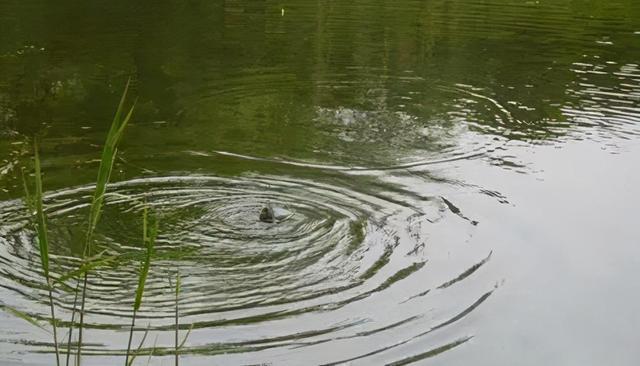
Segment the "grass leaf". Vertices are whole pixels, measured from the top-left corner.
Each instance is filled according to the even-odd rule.
[[[16,317],[26,321],[31,324],[47,332],[49,331],[43,326],[33,317],[28,314],[10,306],[2,304],[0,304],[0,309],[2,309]]]
[[[21,172],[21,176],[23,185],[23,189],[25,194],[25,203],[29,212],[30,216],[34,214],[35,210],[35,205],[27,183],[25,173],[23,168]]]
[[[38,239],[40,256],[41,260],[42,268],[47,279],[49,278],[49,260],[48,243],[46,219],[44,212],[43,201],[43,197],[42,180],[40,162],[37,142],[34,143],[35,165],[35,195],[34,200],[36,212],[36,227]]]
[[[101,215],[107,186],[111,176],[115,159],[118,151],[118,146],[123,134],[124,130],[131,118],[135,105],[131,107],[124,119],[122,119],[122,113],[128,92],[130,82],[130,78],[127,83],[114,117],[104,145],[96,182],[96,188],[93,197],[89,217],[89,225],[86,236],[85,251],[85,255],[91,255],[92,251],[92,237]]]
[[[129,358],[136,316],[141,304],[145,285],[149,270],[151,261],[153,255],[155,242],[157,235],[157,220],[153,220],[153,224],[149,226],[149,220],[148,209],[145,205],[143,212],[143,243],[146,248],[145,256],[141,264],[141,265],[135,299],[133,309],[132,323],[130,328],[129,339],[125,361],[125,366],[130,365],[130,362],[133,362],[134,355],[129,363]],[[146,333],[143,338],[143,342],[146,337]],[[142,342],[140,346],[142,348]]]
[[[48,291],[49,303],[51,314],[51,319],[53,331],[53,337],[56,359],[56,364],[60,365],[58,344],[57,335],[57,324],[54,307],[52,291],[52,284],[50,280],[49,269],[49,250],[46,217],[44,211],[42,178],[41,167],[39,155],[39,150],[37,140],[34,140],[34,147],[35,183],[35,196],[33,202],[35,206],[36,222],[36,228],[37,234],[42,268],[47,286]],[[29,198],[29,194],[25,179],[24,183],[25,187],[25,193]]]
[[[150,324],[148,324],[147,328],[144,333],[139,345],[136,350],[136,351],[131,354],[131,357],[128,362],[127,365],[128,366],[132,365],[136,357],[140,354],[149,332],[150,328]],[[129,353],[129,349],[128,352],[126,353]]]
[[[114,163],[117,153],[117,148],[124,130],[128,123],[135,107],[133,105],[123,120],[122,115],[131,79],[129,79],[126,85],[110,127],[105,143],[102,154],[96,182],[96,186],[91,205],[89,215],[88,225],[83,252],[83,257],[91,256],[93,251],[93,235],[101,215],[104,202],[104,198],[113,168]],[[78,354],[76,360],[77,365],[81,363],[83,327],[84,321],[84,312],[86,296],[88,272],[84,272],[82,283],[79,329],[78,342]],[[74,302],[74,313],[77,304]]]
[[[146,280],[148,275],[152,254],[153,256],[155,242],[157,235],[157,219],[150,228],[147,208],[145,207],[143,214],[143,239],[146,249],[146,254],[143,263],[142,263],[138,281],[138,285],[134,305],[134,309],[136,312],[140,308]]]
[[[183,348],[189,336],[190,335],[194,325],[192,324],[191,324],[188,330],[186,335],[185,336],[182,341],[177,348],[179,350]]]

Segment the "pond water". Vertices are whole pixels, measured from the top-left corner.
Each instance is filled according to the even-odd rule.
[[[45,322],[50,316],[35,239],[23,204],[20,170],[33,159],[29,136],[40,135],[54,277],[78,267],[88,208],[102,143],[127,78],[132,76],[132,92],[138,99],[133,121],[125,133],[96,238],[99,248],[113,254],[137,253],[142,247],[141,211],[145,200],[160,219],[156,257],[152,263],[134,345],[149,328],[144,347],[154,352],[150,365],[173,365],[174,294],[168,280],[179,270],[183,279],[179,307],[181,336],[192,330],[182,350],[181,365],[334,365],[432,364],[437,365],[639,365],[637,328],[640,324],[639,239],[640,169],[640,3],[632,0],[465,1],[160,1],[24,2],[0,1],[0,305],[0,358],[2,365],[52,365],[52,335],[11,314],[13,308]],[[90,273],[83,365],[123,363],[137,278],[138,262],[126,261]],[[57,288],[53,296],[62,322],[70,320],[74,295]],[[259,221],[260,209],[271,203],[293,214],[277,224]]]

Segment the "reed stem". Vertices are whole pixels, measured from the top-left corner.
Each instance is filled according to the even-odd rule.
[[[146,249],[146,253],[141,263],[136,294],[133,306],[133,315],[130,330],[125,362],[125,366],[129,366],[129,358],[131,350],[131,346],[135,323],[137,313],[140,308],[149,271],[151,262],[154,252],[154,246],[157,235],[157,220],[154,220],[153,226],[149,226],[148,208],[145,206],[143,210],[143,244]],[[132,363],[137,354],[135,353],[130,362]]]
[[[36,228],[42,267],[48,291],[48,295],[53,332],[56,361],[56,365],[60,366],[60,361],[57,334],[57,323],[55,315],[54,305],[52,291],[52,282],[50,278],[49,269],[48,239],[46,217],[44,212],[42,175],[39,154],[39,150],[37,140],[34,140],[34,154],[35,176],[35,202],[26,203],[31,208],[32,203],[35,203]],[[31,200],[25,180],[25,193],[27,196],[27,202]]]
[[[132,320],[130,328],[128,343],[126,356],[125,361],[125,366],[129,366],[129,358],[132,341],[133,335],[133,331],[134,329],[137,312],[138,311],[134,309]]]
[[[56,365],[60,365],[59,349],[58,345],[57,330],[56,320],[53,301],[52,290],[51,285],[49,285],[48,292],[50,308],[51,315],[52,319],[53,329],[54,344],[56,359]]]
[[[80,366],[81,361],[82,349],[83,326],[84,324],[84,314],[86,299],[86,290],[88,274],[89,273],[85,272],[83,278],[83,286],[81,303],[80,316],[79,328],[78,333],[77,354],[76,359],[76,366]]]
[[[179,303],[178,303],[180,287],[180,274],[178,269],[176,279],[175,302],[175,366],[179,366]]]
[[[119,143],[126,127],[133,113],[135,107],[135,103],[130,109],[127,114],[123,116],[123,110],[127,95],[130,83],[130,78],[127,83],[114,117],[103,148],[96,184],[96,188],[93,197],[89,214],[89,221],[82,255],[83,259],[92,255],[93,250],[93,235],[101,215],[108,182],[109,182],[117,152]],[[88,269],[84,274],[82,282],[82,291],[78,337],[76,365],[79,366],[82,353],[82,344],[87,287]],[[72,322],[71,327],[75,326]]]
[[[79,281],[78,281],[75,288],[74,305],[72,311],[71,321],[69,330],[69,334],[68,338],[67,347],[66,366],[69,366],[69,362],[70,358],[71,350],[72,335],[74,327],[73,327],[77,310],[77,306],[79,285]]]

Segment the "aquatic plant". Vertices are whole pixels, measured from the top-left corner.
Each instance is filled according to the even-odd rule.
[[[193,323],[190,327],[185,336],[181,342],[179,342],[179,296],[181,289],[181,276],[178,268],[176,271],[176,282],[174,290],[175,300],[175,323],[174,344],[175,366],[179,366],[179,352],[183,347],[187,340],[193,328]],[[173,285],[170,277],[169,276],[169,283],[172,288]]]
[[[45,278],[51,315],[51,319],[56,360],[56,365],[60,366],[57,332],[57,324],[52,292],[53,288],[53,282],[50,277],[49,266],[49,249],[47,230],[47,222],[44,210],[42,180],[41,165],[39,155],[38,141],[34,139],[34,144],[35,196],[31,196],[24,174],[22,175],[27,207],[31,216],[33,216],[37,237],[39,253],[41,261],[41,267]]]
[[[47,331],[45,327],[33,316],[27,313],[15,308],[5,304],[0,303],[0,309],[6,312],[35,326],[45,331]]]
[[[178,342],[179,334],[179,309],[178,305],[179,295],[181,282],[180,273],[178,269],[176,275],[175,298],[175,366],[179,366],[179,352],[178,354],[179,348]]]
[[[104,198],[110,178],[120,142],[125,128],[130,120],[135,107],[135,101],[126,115],[123,116],[125,102],[127,98],[128,91],[130,84],[130,78],[126,83],[124,91],[110,127],[103,149],[99,167],[95,190],[90,208],[88,224],[82,256],[85,259],[93,254],[93,235],[100,218],[102,211],[104,202]],[[80,319],[78,327],[78,336],[76,366],[80,364],[82,349],[82,341],[88,277],[89,270],[87,269],[83,274],[81,294]],[[77,296],[74,302],[72,320],[77,308]],[[74,326],[74,319],[71,323],[69,339],[71,339],[71,332]]]
[[[144,254],[130,253],[114,255],[108,255],[106,251],[96,253],[93,237],[103,209],[105,196],[120,142],[125,128],[131,118],[136,103],[124,115],[124,106],[127,97],[130,81],[128,81],[115,114],[103,148],[95,190],[92,199],[88,217],[88,224],[82,254],[82,260],[78,268],[51,279],[49,268],[49,243],[47,233],[47,221],[44,209],[41,165],[39,155],[38,143],[34,140],[35,194],[31,195],[27,181],[23,171],[23,181],[26,203],[36,231],[42,270],[47,284],[56,359],[56,365],[60,366],[60,356],[53,293],[54,286],[59,286],[65,290],[71,290],[75,295],[69,328],[66,351],[66,365],[69,366],[72,350],[73,331],[76,326],[76,313],[79,313],[78,336],[76,347],[76,365],[81,365],[82,341],[88,277],[90,272],[98,267],[112,265],[125,260],[140,260],[137,286],[133,306],[133,311],[125,360],[125,366],[130,366],[141,352],[149,331],[148,326],[136,350],[132,351],[133,335],[138,312],[141,306],[146,282],[155,250],[155,243],[158,232],[158,221],[154,215],[150,217],[148,206],[144,205],[142,222]],[[192,330],[191,326],[181,342],[179,342],[179,297],[181,289],[181,280],[179,271],[177,271],[174,291],[175,299],[175,365],[179,365],[179,354]],[[37,326],[42,327],[33,317],[12,308],[4,306],[11,313]],[[66,282],[71,279],[77,280],[75,287],[70,287]],[[156,349],[155,344],[149,353],[150,359]]]
[[[137,312],[139,311],[142,301],[145,285],[154,251],[154,247],[157,234],[157,220],[153,220],[150,226],[149,223],[148,210],[146,206],[143,210],[143,244],[146,249],[145,255],[141,262],[135,298],[133,308],[132,322],[130,328],[129,338],[125,361],[125,366],[132,364],[135,357],[135,355],[129,360],[134,329]]]

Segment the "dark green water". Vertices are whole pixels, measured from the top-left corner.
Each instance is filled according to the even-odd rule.
[[[19,171],[32,160],[28,137],[41,135],[54,276],[77,267],[90,195],[102,144],[126,80],[132,76],[132,92],[138,99],[135,115],[123,141],[98,236],[100,248],[114,254],[140,251],[142,199],[160,216],[160,238],[137,325],[150,330],[145,347],[157,347],[151,365],[173,364],[173,301],[168,276],[180,269],[184,281],[180,307],[183,332],[193,327],[182,356],[181,365],[433,364],[438,365],[637,365],[640,361],[637,345],[640,251],[637,228],[640,187],[640,2],[629,0],[596,1],[209,1],[0,1],[0,302],[46,321],[48,310],[34,235],[25,217]],[[85,366],[122,363],[136,282],[137,264],[126,262],[94,272],[88,288]],[[4,365],[50,365],[53,361],[51,335],[4,311],[0,312],[0,362]],[[259,210],[268,202],[288,207],[295,215],[275,225],[258,222]],[[59,315],[68,322],[74,296],[59,290],[56,296]]]

